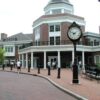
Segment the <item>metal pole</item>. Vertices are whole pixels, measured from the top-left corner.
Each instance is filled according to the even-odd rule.
[[[73,43],[74,47],[74,58],[73,71],[73,78],[72,83],[79,83],[78,76],[78,69],[76,56],[76,43]]]
[[[48,66],[48,75],[52,74],[51,73],[50,70],[50,66]]]
[[[40,66],[38,66],[38,74],[40,74]]]
[[[30,72],[30,65],[28,65],[28,72]]]
[[[60,79],[60,74],[61,68],[58,68],[58,74],[57,78]]]
[[[38,74],[40,74],[40,61],[38,61]]]

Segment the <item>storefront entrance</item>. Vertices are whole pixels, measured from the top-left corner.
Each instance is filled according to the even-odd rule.
[[[52,66],[54,61],[56,63],[55,67],[57,68],[57,64],[58,60],[57,56],[48,56],[48,61],[51,62],[51,68],[53,69],[54,66]]]

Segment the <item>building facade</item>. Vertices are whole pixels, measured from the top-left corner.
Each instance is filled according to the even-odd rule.
[[[100,35],[98,34],[93,33],[89,32],[85,32],[85,19],[82,17],[75,15],[74,14],[74,9],[73,5],[68,1],[70,0],[50,0],[44,9],[45,13],[45,14],[41,16],[36,20],[33,23],[33,41],[32,46],[26,47],[19,49],[19,58],[21,61],[23,66],[28,67],[26,66],[31,66],[31,68],[34,68],[39,66],[45,69],[47,68],[47,63],[48,61],[52,63],[55,62],[56,62],[56,68],[59,67],[63,68],[70,67],[70,65],[74,60],[74,48],[72,42],[68,39],[67,35],[68,27],[74,22],[76,22],[81,28],[83,34],[81,39],[80,40],[77,44],[77,64],[79,61],[83,61],[82,62],[83,69],[86,64],[91,64],[98,63],[98,60],[100,57],[98,58],[99,53],[100,55],[100,50],[99,46],[100,42]],[[99,61],[100,63],[100,60]]]
[[[5,38],[2,38],[0,41],[0,47],[4,49],[5,53],[4,55],[5,57],[5,64],[9,65],[11,61],[12,63],[12,61],[15,62],[17,61],[19,57],[18,52],[18,50],[20,46],[24,46],[25,45],[23,44],[28,45],[32,42],[32,34],[27,34],[19,33]]]

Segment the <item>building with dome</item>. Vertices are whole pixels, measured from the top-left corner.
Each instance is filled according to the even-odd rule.
[[[77,64],[79,61],[83,61],[82,62],[83,69],[86,64],[94,64],[99,63],[100,61],[98,62],[98,59],[100,59],[100,55],[99,57],[100,51],[99,43],[100,45],[100,34],[93,33],[89,32],[85,32],[85,22],[86,24],[84,17],[78,16],[74,14],[74,9],[73,4],[70,3],[69,0],[50,0],[46,6],[44,8],[44,15],[41,16],[34,21],[32,26],[33,28],[33,45],[31,46],[25,46],[24,48],[20,48],[19,51],[19,59],[21,60],[22,64],[22,66],[27,67],[30,63],[31,68],[34,68],[38,66],[45,69],[47,68],[47,63],[48,61],[52,63],[52,62],[56,62],[56,68],[58,67],[65,68],[70,66],[70,63],[74,61],[74,50],[72,42],[71,42],[67,36],[68,27],[74,22],[76,22],[80,27],[82,31],[82,37],[78,43],[77,44]]]
[[[70,3],[68,0],[51,0],[44,9],[45,13],[45,15],[55,14],[68,13],[73,14],[74,12],[73,5],[71,4]]]

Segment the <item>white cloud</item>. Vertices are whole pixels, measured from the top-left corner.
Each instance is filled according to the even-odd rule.
[[[99,0],[70,0],[73,4],[74,6],[76,16],[77,15],[84,17],[86,22],[86,31],[89,31],[98,33],[99,32],[99,28],[98,28],[100,24],[100,12],[99,14],[100,10],[100,2],[97,1]]]
[[[49,1],[50,0],[0,0],[0,32],[4,32],[8,34],[9,35],[15,34],[19,32],[30,33],[32,33],[32,25],[33,21],[39,17],[44,14],[44,8]],[[86,31],[89,31],[98,32],[98,27],[100,24],[100,2],[97,1],[99,0],[69,0],[74,6],[75,14],[79,16],[85,17],[86,23]]]

